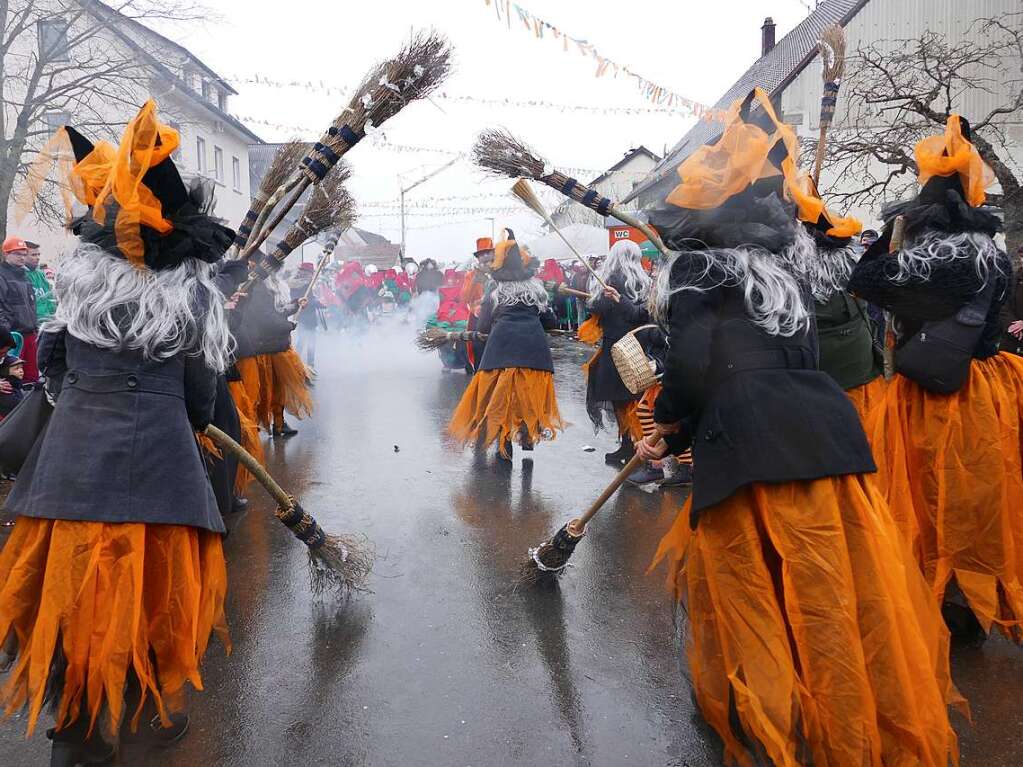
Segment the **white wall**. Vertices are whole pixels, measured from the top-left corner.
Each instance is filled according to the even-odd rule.
[[[915,39],[929,31],[954,39],[958,36],[965,38],[977,18],[992,17],[1021,9],[1020,0],[871,0],[846,27],[847,49],[851,54],[861,47],[876,42]],[[802,122],[797,128],[801,136],[816,139],[819,132],[819,115],[823,84],[821,63],[818,57],[782,93],[782,111],[787,120],[794,115],[802,115]],[[976,89],[960,95],[956,100],[956,107],[966,118],[975,119],[1008,101],[1009,87],[1005,86],[992,94]],[[1023,169],[1023,114],[1016,114],[1008,131],[1012,145],[1009,160],[1018,170]],[[825,167],[820,187],[826,192],[858,188],[852,181],[837,177]],[[881,204],[867,208],[858,208],[848,211],[862,220],[865,226],[877,228]],[[847,93],[840,92],[832,133],[839,134],[850,107]],[[878,162],[877,174],[883,173]]]

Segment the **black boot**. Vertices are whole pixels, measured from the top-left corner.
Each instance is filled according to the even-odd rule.
[[[512,441],[509,437],[503,444],[503,449],[499,446],[496,457],[500,461],[511,464],[513,457],[513,445]]]
[[[244,497],[235,495],[237,496],[233,496],[231,512],[234,513],[240,513],[246,511],[249,505],[249,500]]]
[[[190,721],[187,714],[170,714],[171,727],[163,727],[159,716],[155,717],[150,723],[150,727],[156,744],[162,747],[167,747],[175,744],[182,739],[187,732]]]
[[[274,426],[272,433],[272,438],[287,438],[298,434],[298,431],[292,427],[285,421],[281,421],[279,426]]]
[[[610,465],[623,466],[634,456],[635,452],[633,441],[628,435],[623,435],[620,447],[615,452],[605,454],[605,462]]]
[[[99,734],[98,728],[93,731],[92,735],[87,737],[88,727],[87,718],[83,716],[73,724],[59,731],[53,729],[47,730],[47,737],[52,741],[51,750],[50,767],[77,767],[77,765],[102,765],[111,763],[117,754],[117,746],[106,742]]]

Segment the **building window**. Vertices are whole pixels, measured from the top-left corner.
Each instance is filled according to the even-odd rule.
[[[69,113],[64,111],[53,111],[44,114],[43,119],[49,132],[53,133],[62,127],[71,123],[71,117]]]
[[[204,99],[210,100],[210,83],[207,79],[202,79],[201,92]]]
[[[241,193],[241,165],[239,157],[232,157],[232,178],[234,191]]]
[[[223,184],[225,179],[224,174],[224,156],[222,148],[215,146],[214,149],[214,176],[217,182]]]
[[[218,91],[218,105],[221,111],[226,112],[228,107],[228,97],[227,93],[223,91]]]
[[[38,38],[40,59],[46,62],[69,61],[68,24],[65,20],[58,18],[42,20],[38,22]]]
[[[207,169],[206,156],[206,144],[205,139],[201,137],[197,137],[196,141],[197,157],[197,163],[196,167],[199,174],[205,174]]]

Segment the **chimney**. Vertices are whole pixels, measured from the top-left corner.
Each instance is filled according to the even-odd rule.
[[[771,16],[767,17],[762,27],[762,56],[766,55],[775,47],[776,41],[776,26]]]

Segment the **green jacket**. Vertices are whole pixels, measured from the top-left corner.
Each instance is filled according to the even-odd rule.
[[[43,271],[39,269],[26,271],[27,278],[33,289],[35,300],[37,320],[41,323],[55,314],[56,302],[52,288]]]

